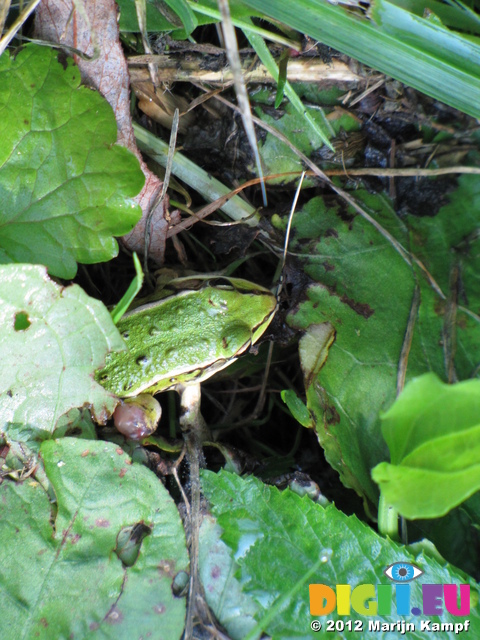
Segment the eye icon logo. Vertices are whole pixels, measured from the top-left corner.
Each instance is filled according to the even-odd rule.
[[[390,579],[396,582],[401,583],[409,582],[421,576],[424,572],[420,568],[413,564],[401,562],[397,562],[390,565],[384,570],[384,574]]]

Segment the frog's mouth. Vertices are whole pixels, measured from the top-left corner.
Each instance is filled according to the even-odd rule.
[[[184,385],[201,383],[228,366],[234,362],[237,358],[226,359],[217,361],[213,364],[205,368],[199,368],[193,371],[189,371],[188,377],[187,381],[182,380],[182,375],[170,377],[170,386],[166,387],[162,387],[162,391],[170,390],[179,384],[183,384]]]

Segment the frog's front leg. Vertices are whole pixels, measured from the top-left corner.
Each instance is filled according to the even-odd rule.
[[[180,419],[180,424],[186,446],[190,480],[190,510],[189,514],[190,544],[190,579],[187,610],[185,627],[184,640],[191,640],[193,631],[193,619],[195,611],[195,601],[198,589],[198,561],[200,514],[200,498],[201,494],[199,473],[200,467],[203,462],[203,442],[209,438],[209,431],[200,411],[201,390],[199,383],[184,385],[177,385],[176,389],[180,395],[181,414]]]

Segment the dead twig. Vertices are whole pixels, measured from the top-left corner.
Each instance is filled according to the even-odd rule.
[[[150,79],[147,65],[153,62],[157,64],[161,81],[167,84],[178,82],[186,82],[203,83],[223,87],[233,81],[233,75],[231,69],[225,66],[224,61],[220,56],[206,67],[204,55],[194,56],[181,56],[173,54],[145,55],[131,57],[127,60],[132,83],[141,83]],[[333,82],[342,84],[354,90],[360,83],[365,84],[365,79],[357,74],[344,62],[337,60],[326,63],[315,58],[293,58],[288,61],[287,72],[287,78],[289,82],[301,82],[316,83]],[[252,67],[255,59],[252,55],[241,56],[241,71],[246,83],[269,84],[276,82],[264,65],[257,61]]]

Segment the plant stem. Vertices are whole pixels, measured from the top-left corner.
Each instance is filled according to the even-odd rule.
[[[380,496],[378,512],[378,527],[379,531],[382,535],[386,536],[395,541],[400,541],[400,538],[398,530],[398,513],[392,505],[387,504],[382,493]]]
[[[176,387],[180,397],[181,412],[180,423],[185,443],[189,465],[190,479],[190,510],[189,514],[190,536],[189,550],[190,554],[190,582],[184,636],[184,640],[190,640],[193,636],[193,620],[195,612],[195,601],[198,588],[198,558],[200,514],[200,499],[201,493],[199,472],[202,459],[202,444],[208,433],[207,426],[200,412],[200,399],[201,395],[200,384],[191,384],[186,386],[180,385]]]

